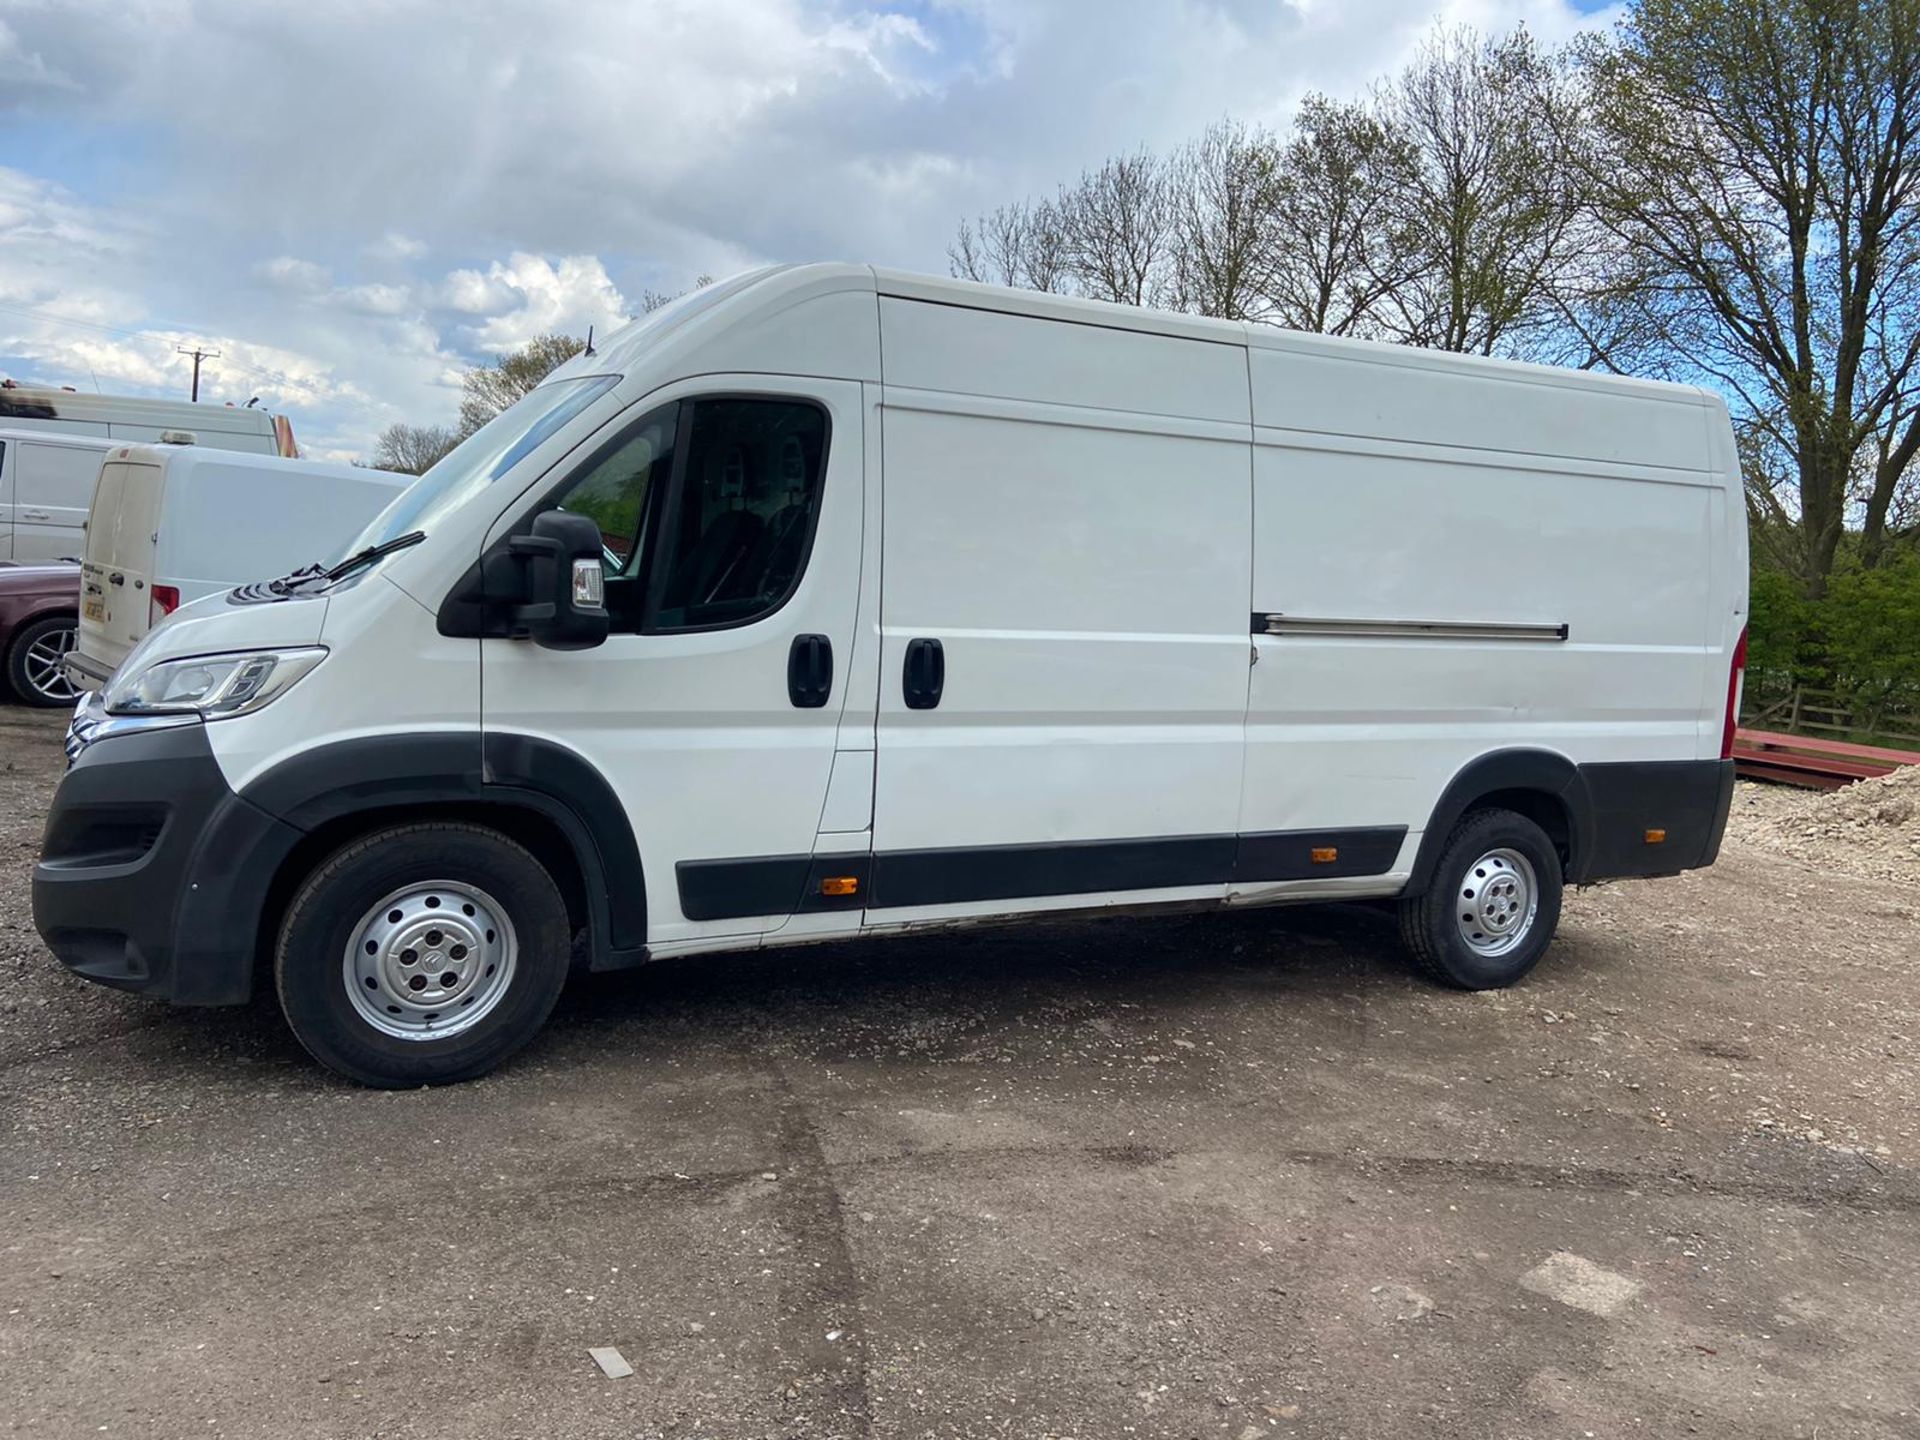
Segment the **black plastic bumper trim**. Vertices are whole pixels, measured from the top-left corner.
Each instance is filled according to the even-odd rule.
[[[1733,761],[1646,761],[1595,763],[1578,766],[1587,794],[1591,817],[1590,841],[1570,877],[1578,883],[1607,879],[1663,876],[1712,864],[1717,856],[1731,804],[1734,775]],[[1663,831],[1665,839],[1653,844],[1646,839],[1652,831]]]
[[[896,908],[1119,891],[1154,890],[1240,882],[1266,882],[1375,875],[1390,871],[1407,834],[1406,827],[1378,827],[894,851],[867,856],[785,856],[683,861],[675,867],[683,914],[694,921],[835,909]],[[826,875],[858,875],[864,896],[826,897],[818,892]],[[1332,858],[1314,859],[1315,850],[1336,852]]]
[[[231,793],[199,724],[119,736],[87,747],[63,779],[51,807],[32,886],[34,922],[51,951],[76,974],[106,985],[188,1005],[240,1004],[250,996],[259,910],[272,875],[300,837],[297,830]]]

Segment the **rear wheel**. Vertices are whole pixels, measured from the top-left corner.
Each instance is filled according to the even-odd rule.
[[[1561,861],[1551,841],[1536,823],[1509,810],[1485,809],[1466,815],[1449,836],[1426,893],[1399,901],[1400,932],[1417,967],[1440,983],[1471,990],[1498,988],[1516,983],[1538,963],[1551,941],[1559,919],[1562,895]]]
[[[338,850],[297,891],[283,923],[276,958],[276,981],[284,1014],[299,1040],[320,1062],[364,1084],[387,1087],[456,1082],[488,1072],[529,1041],[548,1017],[568,973],[571,936],[565,904],[551,877],[529,852],[496,832],[477,825],[448,822],[404,826],[377,832]]]
[[[6,674],[9,687],[17,698],[25,704],[43,707],[72,707],[78,692],[64,674],[64,659],[76,642],[77,619],[69,614],[42,617],[19,629],[7,651]]]

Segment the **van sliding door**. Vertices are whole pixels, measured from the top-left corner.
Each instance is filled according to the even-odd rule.
[[[873,874],[866,917],[871,925],[950,915],[1223,895],[1236,845],[1248,672],[1250,437],[1244,351],[1234,345],[883,298],[884,537]]]

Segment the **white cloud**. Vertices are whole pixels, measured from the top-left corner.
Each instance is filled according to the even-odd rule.
[[[419,259],[427,254],[430,248],[425,242],[390,229],[382,236],[364,247],[363,252],[370,260],[379,261],[401,262]]]
[[[374,283],[341,288],[331,297],[334,303],[360,314],[375,316],[398,316],[409,312],[413,307],[411,292],[406,286]]]
[[[541,334],[557,331],[583,332],[590,323],[603,335],[630,319],[630,307],[608,275],[601,261],[595,256],[565,256],[555,263],[534,255],[516,252],[506,263],[494,262],[486,277],[490,288],[513,297],[514,308],[487,318],[474,332],[477,343],[488,352],[501,353],[516,347]]]
[[[256,273],[275,286],[298,293],[311,294],[325,291],[331,286],[332,274],[329,268],[316,262],[284,255],[258,263]]]
[[[937,271],[958,218],[1055,184],[1120,149],[1174,144],[1224,114],[1279,124],[1308,89],[1351,95],[1405,59],[1436,19],[1500,31],[1522,20],[1549,42],[1595,22],[1564,0],[525,0],[513,5],[437,0],[342,0],[320,7],[248,0],[0,0],[0,116],[63,139],[53,169],[67,188],[0,168],[0,305],[28,306],[127,331],[160,330],[158,315],[296,359],[260,363],[302,397],[304,429],[363,447],[391,419],[449,420],[459,366],[542,330],[615,324],[633,296],[774,259],[848,258]],[[30,350],[1,311],[0,356],[73,376],[124,344],[115,378],[171,384],[169,364],[126,335],[44,326]]]
[[[471,269],[461,269],[450,272],[437,292],[438,302],[446,308],[470,315],[491,315],[510,308],[514,302],[513,292],[505,285],[491,277]]]

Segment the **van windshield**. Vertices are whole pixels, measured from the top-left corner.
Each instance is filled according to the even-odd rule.
[[[485,488],[617,383],[617,375],[600,375],[553,381],[537,387],[462,442],[406,489],[358,535],[326,562],[329,567],[346,557],[412,532],[430,530],[433,524]]]

